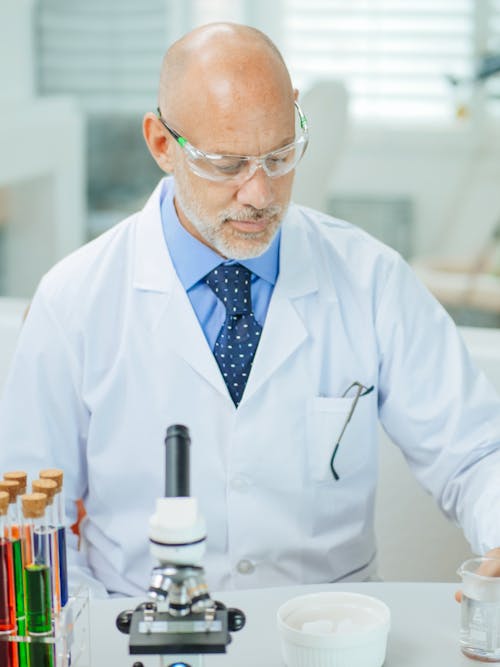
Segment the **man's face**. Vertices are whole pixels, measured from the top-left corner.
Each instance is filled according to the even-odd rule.
[[[268,248],[278,229],[289,203],[293,181],[293,172],[272,179],[266,175],[262,168],[258,168],[252,177],[242,184],[209,181],[193,173],[190,169],[182,148],[176,144],[174,156],[175,196],[174,202],[181,222],[190,233],[224,257],[241,259],[259,256]],[[264,154],[281,147],[293,141],[295,133],[293,101],[288,108],[281,103],[273,114],[261,109],[247,113],[240,109],[230,112],[222,128],[218,130],[209,124],[199,123],[190,134],[186,124],[186,138],[199,149],[212,153],[255,156]],[[212,114],[211,120],[220,117]]]

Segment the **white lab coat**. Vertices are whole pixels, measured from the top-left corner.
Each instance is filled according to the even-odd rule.
[[[162,234],[159,203],[161,183],[142,210],[61,262],[43,278],[25,324],[5,391],[0,418],[1,468],[63,467],[70,511],[76,498],[84,497],[88,516],[82,527],[89,573],[104,583],[108,590],[138,595],[147,587],[153,562],[148,551],[148,519],[164,487],[164,436],[167,425],[181,422],[191,429],[192,494],[197,496],[208,524],[208,550],[205,562],[211,589],[221,589],[367,578],[375,572],[374,500],[377,477],[377,417],[400,447],[421,483],[431,492],[447,514],[460,522],[476,551],[500,545],[500,403],[488,381],[474,369],[452,322],[396,253],[349,224],[292,204],[283,223],[279,274],[246,390],[239,408],[235,409],[206,339],[172,265]],[[353,399],[340,397],[354,380],[376,389],[360,399],[335,459],[340,481],[333,480],[328,461]],[[82,554],[71,553],[72,562],[82,562]]]

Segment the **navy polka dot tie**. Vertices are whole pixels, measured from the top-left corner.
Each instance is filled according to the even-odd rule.
[[[205,276],[204,280],[226,307],[226,317],[215,344],[214,354],[236,408],[241,400],[250,372],[253,360],[260,338],[262,328],[256,320],[252,311],[251,296],[251,271],[239,264],[220,265]]]

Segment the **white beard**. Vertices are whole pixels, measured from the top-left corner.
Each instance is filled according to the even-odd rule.
[[[183,213],[206,243],[224,257],[231,259],[247,259],[259,256],[267,250],[272,242],[279,228],[286,211],[283,206],[279,205],[272,206],[260,211],[249,207],[237,211],[225,210],[218,214],[213,221],[210,221],[209,216],[196,199],[189,195],[187,186],[182,175],[176,172],[176,199]],[[259,220],[263,218],[270,220],[263,232],[242,232],[233,228],[227,220]]]

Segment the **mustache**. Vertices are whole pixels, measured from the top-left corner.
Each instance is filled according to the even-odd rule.
[[[237,211],[226,211],[221,216],[222,223],[226,223],[230,220],[239,221],[258,221],[269,218],[269,219],[273,218],[282,213],[283,207],[279,205],[275,205],[262,209],[248,208]]]

